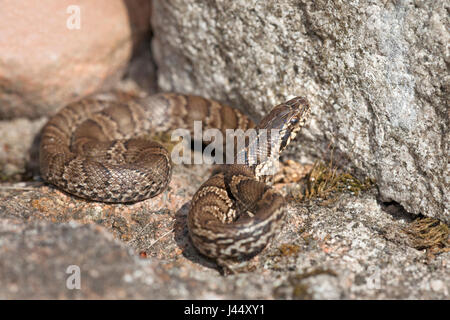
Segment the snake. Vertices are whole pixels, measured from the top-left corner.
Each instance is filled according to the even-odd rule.
[[[187,225],[190,238],[195,248],[203,255],[214,260],[221,266],[228,266],[230,261],[244,260],[255,255],[264,249],[282,227],[285,215],[286,199],[270,185],[266,169],[275,163],[281,153],[304,125],[310,114],[310,105],[304,97],[296,97],[273,107],[271,111],[256,124],[240,110],[214,100],[194,95],[177,93],[135,94],[115,91],[106,93],[96,94],[68,104],[49,119],[42,129],[40,147],[40,168],[42,179],[72,195],[89,200],[110,203],[132,203],[154,197],[166,190],[171,180],[173,164],[168,150],[161,143],[150,139],[159,132],[170,132],[181,127],[194,135],[195,121],[200,121],[204,130],[216,129],[225,135],[231,130],[253,131],[257,134],[246,138],[243,147],[234,149],[236,154],[232,163],[217,165],[211,177],[204,182],[192,197],[187,219]],[[269,143],[259,145],[263,131]]]

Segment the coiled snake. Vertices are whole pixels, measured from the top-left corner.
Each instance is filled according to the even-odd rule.
[[[247,140],[240,154],[244,156],[244,162],[224,165],[198,189],[193,198],[188,216],[188,229],[194,246],[203,254],[226,266],[228,261],[252,256],[262,250],[280,228],[284,219],[285,199],[262,181],[264,170],[281,152],[304,124],[310,113],[310,107],[305,99],[298,97],[277,106],[256,126],[240,111],[212,100],[196,96],[171,93],[166,93],[147,96],[136,96],[115,92],[93,96],[68,105],[51,118],[43,128],[40,149],[40,162],[41,174],[44,179],[71,194],[87,199],[105,202],[134,202],[156,196],[166,189],[170,181],[172,168],[169,152],[158,143],[145,138],[161,131],[169,132],[178,128],[186,128],[193,134],[195,120],[201,121],[204,129],[219,128],[224,134],[227,129],[247,129],[255,127],[257,134],[253,141]],[[250,145],[259,139],[261,129],[275,130],[277,134],[268,136],[270,143],[253,149],[258,157],[263,148],[268,157],[251,162]],[[276,149],[271,139],[277,139]]]

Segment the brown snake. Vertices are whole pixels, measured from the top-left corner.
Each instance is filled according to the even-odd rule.
[[[51,118],[43,129],[40,150],[40,162],[41,174],[44,179],[71,194],[87,199],[105,202],[135,202],[156,196],[166,189],[170,181],[172,170],[172,165],[168,151],[162,145],[146,138],[160,131],[169,132],[178,128],[187,128],[193,135],[193,124],[195,120],[201,121],[203,129],[218,128],[224,133],[226,129],[248,129],[254,127],[254,123],[238,110],[209,99],[196,96],[168,93],[139,97],[117,92],[90,97],[68,105]],[[248,162],[252,155],[248,152],[251,141],[247,140],[243,154],[246,161],[242,164],[232,164],[224,165],[198,189],[193,198],[188,216],[188,229],[194,246],[203,254],[224,265],[229,261],[254,255],[263,249],[280,228],[284,219],[285,199],[262,181],[264,168],[277,157],[304,124],[310,113],[310,106],[304,98],[298,97],[277,106],[256,126],[257,138],[262,129],[273,129],[280,134],[268,139],[279,139],[279,148],[264,147],[269,157],[253,163]],[[258,146],[256,150],[257,157],[262,150]]]

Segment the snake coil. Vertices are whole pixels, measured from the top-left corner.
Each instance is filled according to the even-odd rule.
[[[217,128],[225,135],[227,129],[255,129],[256,139],[248,140],[240,154],[244,156],[244,162],[225,165],[202,185],[193,197],[188,217],[188,229],[194,246],[203,254],[217,260],[218,264],[226,265],[227,261],[253,255],[261,251],[280,228],[283,222],[285,201],[283,197],[262,181],[266,170],[295,136],[308,118],[310,111],[309,103],[303,98],[297,97],[277,106],[256,125],[238,110],[209,99],[191,95],[164,93],[148,96],[135,96],[117,92],[93,96],[68,105],[51,118],[43,128],[40,149],[40,161],[41,175],[45,180],[69,193],[85,199],[114,203],[139,201],[156,196],[167,188],[172,174],[172,165],[168,151],[160,144],[145,138],[161,131],[169,132],[180,127],[194,133],[194,121],[201,121],[204,129]],[[251,146],[260,140],[262,128],[278,134],[269,135],[269,143],[264,148],[259,145],[250,152]],[[258,157],[263,150],[266,157],[251,164],[252,156]]]

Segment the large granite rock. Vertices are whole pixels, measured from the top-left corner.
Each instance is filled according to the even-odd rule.
[[[395,205],[385,206],[377,201],[371,191],[358,195],[342,194],[335,201],[327,204],[289,204],[286,216],[286,223],[270,246],[250,261],[246,271],[225,277],[220,275],[213,262],[199,255],[190,242],[186,223],[190,200],[198,187],[211,172],[211,168],[175,166],[170,188],[155,198],[133,204],[116,204],[96,203],[78,199],[41,182],[0,183],[0,299],[268,299],[448,299],[450,290],[450,251],[444,250],[440,253],[415,248],[414,241],[405,230],[411,230],[413,218]],[[76,288],[75,271],[72,266],[79,267],[80,290]]]
[[[192,0],[154,1],[152,21],[154,31],[153,50],[158,69],[158,81],[161,89],[195,93],[226,101],[247,111],[258,118],[273,105],[293,95],[306,95],[313,106],[313,116],[308,130],[303,131],[299,156],[307,154],[323,157],[332,154],[328,146],[332,145],[336,159],[364,174],[376,179],[382,201],[399,203],[408,211],[416,214],[420,213],[450,222],[449,206],[450,202],[448,160],[449,123],[448,104],[449,87],[448,76],[448,6],[444,1],[324,1],[273,0],[267,1],[226,1],[200,2]]]
[[[81,0],[59,0],[25,1],[3,0],[1,4],[0,17],[0,120],[22,116],[30,118],[35,118],[49,113],[75,99],[79,98],[103,88],[108,88],[121,77],[132,54],[133,45],[149,30],[150,4],[147,0],[101,0],[97,1]]]

